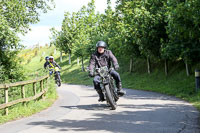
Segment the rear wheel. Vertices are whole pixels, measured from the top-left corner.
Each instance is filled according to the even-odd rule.
[[[115,103],[115,99],[113,95],[109,85],[105,85],[105,89],[106,93],[105,92],[107,102],[110,104],[112,110],[115,110],[117,106],[116,101]]]

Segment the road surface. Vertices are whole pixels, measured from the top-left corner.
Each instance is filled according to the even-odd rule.
[[[101,103],[97,102],[97,94],[92,87],[79,85],[67,85],[65,84],[58,88],[59,99],[48,109],[29,117],[7,123],[0,126],[0,132],[3,133],[62,133],[66,132],[73,133],[77,132],[86,133],[93,133],[97,132],[108,133],[200,133],[199,125],[198,121],[199,117],[199,112],[192,106],[188,103],[173,97],[151,92],[142,91],[136,90],[126,89],[127,95],[120,98],[118,102],[118,106],[116,110],[110,110],[110,108],[106,106],[105,102]]]

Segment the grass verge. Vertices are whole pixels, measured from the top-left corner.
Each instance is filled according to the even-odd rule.
[[[49,84],[48,91],[45,96],[45,98],[44,100],[40,98],[33,101],[28,102],[24,105],[21,103],[18,104],[11,107],[9,107],[9,115],[4,115],[4,110],[1,110],[0,113],[0,124],[6,123],[6,122],[14,120],[25,117],[30,116],[33,114],[37,113],[47,108],[52,105],[57,98],[57,96],[54,81],[51,81],[54,79],[50,79]]]

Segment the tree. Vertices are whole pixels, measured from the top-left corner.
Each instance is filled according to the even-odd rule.
[[[83,6],[78,12],[73,12],[71,16],[69,12],[65,13],[65,17],[62,24],[62,29],[60,32],[56,32],[53,28],[52,31],[53,39],[54,44],[66,53],[70,53],[68,54],[71,55],[72,51],[74,55],[82,58],[82,68],[83,72],[84,70],[83,58],[89,54],[91,43],[92,38],[93,40],[93,36],[95,33],[96,26],[97,20],[95,16],[95,9],[94,0],[92,0],[89,4],[88,2],[88,7]]]
[[[119,2],[116,8],[116,11],[113,18],[114,18],[113,23],[113,29],[111,32],[115,33],[114,34],[111,40],[113,41],[112,44],[114,44],[113,46],[117,54],[124,55],[124,57],[131,59],[130,60],[130,70],[128,71],[132,72],[133,66],[133,58],[135,58],[135,59],[140,57],[140,53],[139,48],[136,41],[134,33],[134,25],[133,18],[135,17],[134,13],[133,15],[134,7],[131,7],[132,2],[125,2],[121,3]]]
[[[39,16],[41,12],[45,13],[49,10],[53,9],[54,6],[55,8],[54,0],[9,0],[4,0],[0,2],[0,5],[1,15],[5,17],[5,19],[8,23],[9,27],[13,29],[16,32],[26,33],[29,29],[29,25],[32,24],[39,22]]]
[[[189,63],[190,65],[192,61],[198,60],[200,56],[200,47],[199,43],[200,35],[199,37],[200,27],[199,14],[200,10],[199,6],[200,2],[199,0],[187,1],[175,1],[169,0],[166,4],[167,11],[166,14],[166,20],[168,24],[166,28],[167,29],[167,33],[169,37],[169,41],[162,46],[162,51],[165,56],[167,56],[172,59],[176,59],[179,58],[184,60],[186,67],[186,72],[189,77],[190,73],[189,68]]]
[[[15,78],[20,77],[21,71],[20,72],[18,67],[15,66],[19,66],[17,62],[15,61],[16,59],[17,50],[11,50],[14,49],[17,47],[19,40],[19,39],[16,35],[14,31],[10,30],[9,24],[7,22],[4,17],[0,15],[0,50],[0,63],[1,71],[3,72],[1,76],[0,74],[1,83],[2,82],[9,79],[17,79]],[[13,71],[16,71],[14,74]]]
[[[21,34],[25,34],[29,29],[29,25],[32,24],[37,23],[39,20],[39,12],[41,11],[45,12],[50,9],[50,3],[53,3],[53,0],[44,1],[44,0],[37,1],[33,0],[14,0],[10,1],[0,1],[0,32],[1,30],[0,37],[0,67],[4,73],[4,74],[0,76],[3,82],[4,81],[10,79],[17,80],[21,80],[23,76],[23,74],[19,65],[17,57],[17,53],[22,47],[22,46],[19,42],[18,34],[21,33]]]
[[[149,74],[151,72],[150,61],[150,57],[156,58],[159,59],[161,58],[160,50],[161,46],[161,39],[166,38],[165,26],[164,17],[162,10],[163,6],[163,2],[154,0],[152,1],[136,1],[137,6],[136,7],[134,10],[135,18],[135,27],[134,25],[135,31],[135,36],[137,40],[136,40],[142,55],[146,57],[147,57],[148,71]]]
[[[92,37],[92,36],[95,31],[96,23],[97,21],[95,17],[95,7],[94,0],[92,0],[88,5],[87,7],[83,6],[81,10],[77,13],[77,21],[76,25],[77,29],[77,34],[75,42],[75,46],[74,48],[75,54],[77,57],[81,57],[82,61],[82,71],[85,71],[84,66],[83,59],[84,61],[84,56],[86,56],[88,55],[87,51],[88,49],[87,45],[88,47],[91,41]]]

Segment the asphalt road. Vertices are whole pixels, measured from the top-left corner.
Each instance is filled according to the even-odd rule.
[[[125,96],[120,98],[118,102],[118,106],[116,110],[110,110],[110,108],[106,106],[105,102],[101,103],[97,102],[97,94],[92,87],[87,86],[73,85],[62,85],[59,89],[58,87],[59,99],[50,108],[41,112],[30,117],[6,123],[7,124],[0,125],[0,133],[50,133],[79,132],[96,133],[94,132],[113,133],[200,133],[199,123],[198,122],[199,116],[199,112],[192,106],[188,103],[173,97],[151,92],[142,91],[126,89],[127,93]]]

